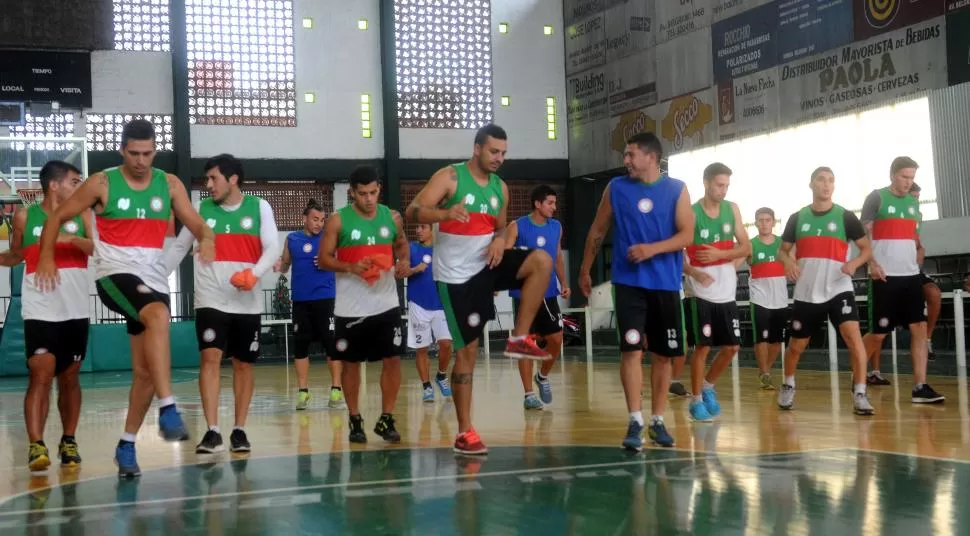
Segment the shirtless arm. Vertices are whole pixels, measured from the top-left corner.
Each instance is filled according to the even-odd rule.
[[[172,210],[177,219],[192,232],[199,244],[199,251],[200,259],[204,262],[211,262],[215,256],[215,239],[214,234],[193,206],[184,186],[179,178],[169,174],[167,177]]]
[[[26,218],[27,210],[22,208],[16,211],[13,218],[10,241],[8,250],[0,253],[0,266],[12,267],[20,264],[24,259],[22,249],[24,228],[26,224]]]
[[[463,204],[459,203],[449,209],[443,209],[438,207],[457,191],[457,172],[450,166],[441,169],[434,174],[405,210],[405,215],[408,220],[418,223],[432,224],[447,220],[457,220],[463,222],[469,221],[469,216]]]

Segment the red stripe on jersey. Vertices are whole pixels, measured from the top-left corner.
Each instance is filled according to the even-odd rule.
[[[58,269],[81,268],[88,268],[88,256],[81,250],[72,244],[64,243],[57,243],[55,247],[55,265]],[[22,249],[22,252],[26,266],[25,271],[28,274],[34,273],[39,259],[39,244],[35,243]]]
[[[839,262],[845,262],[847,257],[848,249],[848,243],[835,237],[825,236],[810,236],[797,239],[796,244],[796,259],[809,258],[816,258],[827,259]]]
[[[380,254],[390,255],[393,260],[393,252],[392,245],[388,244],[382,244],[380,245],[361,245],[336,248],[336,256],[339,261],[344,262],[353,263],[357,262],[365,257]]]
[[[460,222],[456,220],[448,220],[439,223],[439,231],[442,232],[455,235],[478,236],[491,234],[495,232],[496,218],[492,215],[474,212],[469,213],[470,220],[465,223]]]
[[[97,216],[96,220],[99,240],[111,245],[119,247],[138,247],[162,249],[170,220],[149,218],[139,219],[120,219]]]
[[[755,264],[750,267],[750,276],[752,279],[756,279],[778,277],[785,277],[785,271],[783,263],[779,261],[770,261]]]
[[[875,220],[873,224],[872,237],[875,240],[915,240],[917,237],[917,220],[913,219],[899,218],[884,219]]]
[[[687,253],[690,265],[702,267],[705,266],[714,266],[726,264],[733,262],[732,260],[724,259],[715,261],[708,263],[703,263],[696,259],[695,255],[699,250],[707,248],[709,246],[719,250],[726,251],[733,249],[735,244],[733,240],[724,240],[703,245],[692,245],[687,247]]]
[[[257,263],[262,254],[262,248],[261,239],[258,235],[242,234],[216,234],[215,239],[216,261]]]

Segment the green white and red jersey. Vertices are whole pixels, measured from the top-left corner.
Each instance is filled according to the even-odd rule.
[[[788,297],[787,282],[783,263],[779,260],[778,253],[782,241],[780,237],[773,235],[773,240],[770,244],[766,244],[759,235],[751,239],[752,251],[749,265],[750,269],[749,287],[750,295],[750,302],[767,309],[785,309],[788,305]]]
[[[446,201],[443,208],[447,209],[462,203],[468,212],[470,218],[468,222],[461,222],[454,220],[443,221],[435,225],[433,269],[434,280],[450,284],[460,284],[466,282],[487,266],[487,250],[494,237],[496,223],[505,202],[502,189],[502,182],[497,174],[489,174],[488,182],[484,187],[475,181],[466,163],[452,164],[457,177],[456,192]]]
[[[108,198],[101,213],[96,215],[97,239],[95,243],[95,271],[98,278],[119,274],[131,274],[138,277],[153,290],[165,294],[169,292],[168,277],[163,262],[163,248],[172,212],[166,172],[153,168],[151,180],[145,189],[133,190],[117,167],[103,171],[108,183]]]
[[[865,237],[865,231],[859,219],[851,212],[838,205],[833,205],[831,209],[823,213],[815,213],[809,205],[790,217],[782,237],[784,242],[791,243],[795,245],[795,255],[800,271],[800,275],[795,285],[793,298],[798,301],[813,303],[826,303],[841,293],[853,292],[851,276],[842,273],[843,265],[849,260],[850,242]]]
[[[44,292],[36,287],[34,278],[39,258],[39,240],[49,214],[38,204],[27,207],[25,226],[23,232],[22,252],[26,266],[21,288],[22,300],[22,315],[25,320],[38,320],[50,322],[89,318],[89,297],[88,255],[75,245],[64,242],[58,242],[55,247],[54,261],[60,281],[54,292]],[[85,231],[81,217],[77,216],[61,225],[60,233],[82,237],[86,237]]]
[[[340,217],[341,227],[337,242],[336,257],[340,262],[355,263],[366,257],[382,254],[394,259],[393,245],[397,235],[397,229],[391,209],[382,204],[378,204],[375,215],[367,219],[355,209],[352,203],[337,211]],[[368,317],[380,314],[399,306],[396,281],[393,269],[381,273],[374,285],[370,285],[358,275],[339,272],[335,274],[336,292],[334,311],[335,316],[346,318]]]
[[[872,224],[871,236],[874,259],[883,269],[887,276],[909,276],[918,275],[920,270],[917,260],[917,251],[918,229],[921,217],[918,202],[912,195],[897,196],[891,192],[889,187],[872,191],[865,201],[861,219],[864,224]]]
[[[712,247],[724,251],[732,250],[735,246],[735,228],[736,224],[733,207],[729,202],[721,200],[717,217],[711,217],[705,212],[700,200],[691,206],[695,216],[695,230],[693,244],[687,248],[687,260],[691,266],[708,274],[714,279],[710,286],[705,287],[691,277],[686,277],[686,282],[692,296],[714,303],[728,303],[736,300],[737,274],[732,260],[723,259],[707,263],[702,262],[696,258],[697,251],[706,247]]]

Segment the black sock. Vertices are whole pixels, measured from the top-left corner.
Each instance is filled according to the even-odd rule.
[[[35,442],[32,442],[42,446],[46,446],[43,440],[39,440]]]
[[[62,435],[61,442],[62,443],[76,443],[75,436],[71,435]]]
[[[388,418],[392,418],[392,414],[390,413],[382,413],[381,415],[381,419]]]
[[[342,391],[342,388],[337,386],[332,386],[331,389],[333,390]]]
[[[119,447],[128,444],[134,444],[134,442],[132,442],[121,439],[118,444]]]
[[[299,392],[308,392],[308,388],[301,388],[300,387]]]
[[[431,389],[432,387],[432,386],[431,382],[423,382],[422,384],[424,389]]]
[[[447,374],[439,371],[436,375],[436,379],[441,380],[445,379]]]
[[[174,403],[161,407],[159,411],[162,413],[170,410],[174,411],[176,407]]]

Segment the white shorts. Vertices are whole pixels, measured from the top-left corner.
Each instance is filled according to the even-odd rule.
[[[428,348],[433,341],[448,340],[452,339],[443,310],[429,311],[412,302],[408,302],[408,347],[414,349]]]

